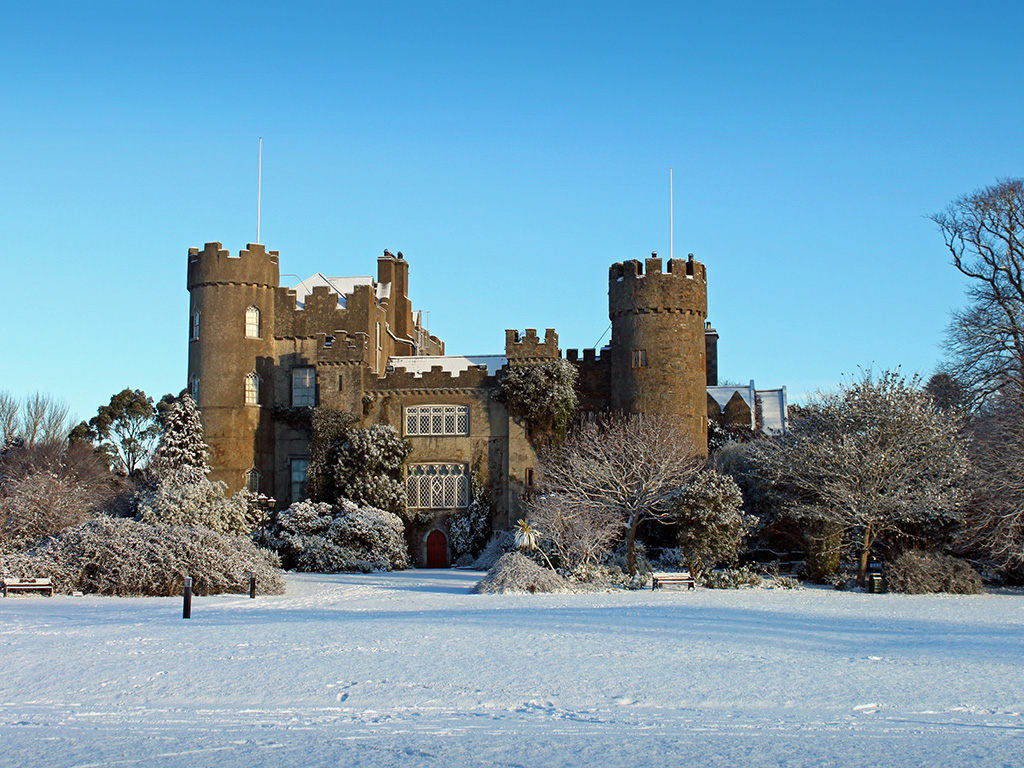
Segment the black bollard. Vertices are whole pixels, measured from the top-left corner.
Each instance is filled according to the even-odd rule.
[[[191,576],[184,579],[183,600],[183,619],[189,619],[191,615],[192,583]]]
[[[250,599],[255,599],[256,595],[256,577],[251,575],[249,582],[249,593]]]

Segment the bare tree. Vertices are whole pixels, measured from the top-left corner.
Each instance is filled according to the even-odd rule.
[[[976,415],[970,420],[971,458],[975,469],[971,477],[974,493],[967,511],[965,525],[958,538],[958,542],[965,552],[992,559],[1010,570],[1024,568],[1024,471],[1024,410],[1017,402],[1004,400]]]
[[[905,380],[894,372],[884,372],[876,378],[869,371],[862,378],[812,402],[803,418],[791,423],[790,434],[750,444],[750,455],[769,475],[803,517],[840,526],[858,553],[858,578],[863,583],[870,550],[879,537],[929,536],[961,523],[967,496],[968,448],[957,415],[937,409],[916,378]]]
[[[18,435],[18,422],[19,406],[16,398],[9,391],[0,391],[0,449],[12,442]]]
[[[62,444],[66,441],[71,428],[69,408],[65,402],[45,393],[37,392],[27,396],[22,403],[8,392],[0,392],[0,446],[17,438],[29,445],[37,445],[47,443]]]
[[[651,415],[630,415],[586,421],[570,431],[564,444],[546,455],[541,464],[543,481],[542,492],[550,494],[566,515],[587,515],[598,509],[604,510],[618,521],[619,531],[626,541],[628,568],[631,576],[636,573],[635,540],[639,527],[645,520],[672,521],[672,500],[703,462],[698,452],[679,423],[667,417]]]
[[[953,366],[977,402],[984,402],[997,393],[1024,398],[1024,179],[1005,179],[953,201],[946,210],[929,217],[939,226],[956,268],[972,281],[968,287],[969,307],[954,313],[947,335],[947,349],[953,360]]]
[[[541,540],[550,544],[554,549],[564,575],[584,579],[588,577],[592,568],[608,550],[621,529],[621,525],[611,509],[602,505],[568,504],[562,495],[553,493],[534,497],[528,505],[528,519]]]

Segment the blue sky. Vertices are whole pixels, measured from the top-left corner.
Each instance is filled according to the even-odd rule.
[[[85,419],[124,386],[160,396],[185,385],[188,313],[186,250],[217,240],[234,252],[255,240],[257,141],[263,139],[262,242],[281,253],[282,274],[372,274],[382,249],[402,250],[411,265],[411,297],[453,354],[501,353],[505,328],[556,327],[563,348],[594,346],[607,328],[607,268],[612,262],[669,252],[668,168],[675,168],[675,255],[695,254],[708,267],[710,319],[720,333],[720,375],[764,387],[786,385],[794,400],[864,366],[931,374],[950,310],[963,302],[963,287],[928,216],[958,196],[1003,177],[1024,175],[1024,88],[1020,51],[1024,6],[1018,3],[442,3],[43,3],[0,10],[0,263],[4,277],[1,390],[52,392]]]

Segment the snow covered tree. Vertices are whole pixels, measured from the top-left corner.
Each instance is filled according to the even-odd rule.
[[[742,513],[743,497],[733,478],[708,468],[694,475],[672,504],[678,528],[678,541],[683,562],[688,566],[692,577],[696,580],[707,568],[719,563],[734,563],[742,544],[743,536],[756,521],[756,517]]]
[[[205,442],[198,409],[190,395],[186,393],[172,402],[163,416],[163,432],[150,464],[151,469],[159,473],[183,467],[193,467],[208,475],[210,468],[208,462],[209,448]]]
[[[540,364],[509,366],[501,375],[498,387],[494,395],[495,399],[504,404],[512,416],[524,422],[534,429],[552,431],[558,436],[562,436],[575,413],[578,403],[576,388],[578,373],[576,367],[567,360],[559,359]]]
[[[393,427],[386,425],[373,425],[366,428],[348,430],[329,453],[338,500],[347,499],[360,505],[376,507],[404,518],[407,514],[405,484],[403,478],[403,464],[412,447]]]
[[[966,479],[969,466],[966,443],[956,415],[938,410],[916,377],[908,381],[891,371],[875,377],[869,371],[859,380],[841,387],[837,392],[821,395],[810,403],[803,418],[791,422],[789,434],[750,443],[749,455],[774,482],[781,498],[804,517],[840,526],[858,554],[858,578],[863,585],[870,550],[880,535],[894,540],[932,537],[961,523],[968,494]]]
[[[548,452],[541,460],[542,482],[541,493],[547,494],[568,513],[590,514],[596,508],[604,509],[619,522],[619,533],[625,540],[628,570],[631,576],[636,574],[635,539],[641,523],[651,520],[667,523],[672,521],[672,501],[703,462],[697,450],[679,423],[667,417],[643,414],[616,416],[584,422],[569,432],[564,444]]]

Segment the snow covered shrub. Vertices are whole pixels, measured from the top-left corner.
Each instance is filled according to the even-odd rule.
[[[502,556],[489,570],[486,576],[474,586],[473,592],[479,594],[513,592],[535,593],[540,592],[559,592],[568,590],[568,583],[554,572],[541,566],[522,553],[514,551]]]
[[[398,570],[406,568],[408,564],[403,522],[397,516],[376,508],[360,506],[350,501],[343,500],[337,505],[308,501],[297,502],[279,514],[276,523],[263,539],[280,553],[286,567],[311,572]]]
[[[747,565],[739,568],[728,568],[720,570],[709,570],[704,572],[699,580],[703,587],[714,589],[736,589],[748,586],[760,586],[763,582],[763,577]]]
[[[505,405],[511,415],[538,430],[553,430],[558,436],[564,436],[565,430],[575,413],[578,403],[576,388],[578,373],[576,367],[567,360],[559,359],[536,365],[511,366],[503,370],[494,398]]]
[[[149,465],[150,470],[157,473],[162,473],[183,467],[192,467],[207,474],[210,470],[207,460],[210,451],[205,441],[198,409],[195,402],[188,393],[173,401],[161,415],[163,432]]]
[[[771,581],[772,586],[785,589],[799,589],[801,585],[798,579],[788,576],[781,575],[773,577]]]
[[[981,578],[967,562],[947,555],[917,550],[910,550],[900,555],[886,568],[885,577],[887,586],[890,591],[912,594],[943,592],[958,594],[979,594],[983,592]]]
[[[481,552],[486,546],[492,530],[489,506],[482,493],[478,491],[474,496],[468,508],[463,511],[458,511],[452,515],[449,526],[451,549],[459,557],[469,555],[472,563],[472,556]]]
[[[202,526],[213,530],[241,535],[249,533],[259,524],[262,514],[253,502],[254,498],[250,492],[242,491],[229,499],[224,496],[226,484],[210,481],[202,469],[185,465],[162,473],[140,491],[137,500],[137,519],[151,524],[162,523],[167,525]]]
[[[673,506],[678,527],[678,538],[682,561],[688,566],[693,577],[699,578],[704,569],[719,563],[735,563],[746,531],[756,522],[756,518],[744,515],[741,510],[743,501],[739,488],[733,479],[712,469],[706,469],[695,474],[674,501]]]
[[[496,531],[490,541],[483,551],[472,564],[472,568],[476,570],[488,570],[505,554],[514,548],[514,535],[509,531]]]
[[[180,594],[185,577],[191,577],[197,595],[247,591],[250,575],[256,575],[258,590],[263,593],[282,594],[284,587],[274,554],[258,548],[248,539],[206,529],[148,523],[102,515],[85,523],[66,529],[33,550],[10,555],[0,555],[0,569],[4,576],[52,578],[57,592],[79,591],[107,595],[130,596],[163,596]]]

